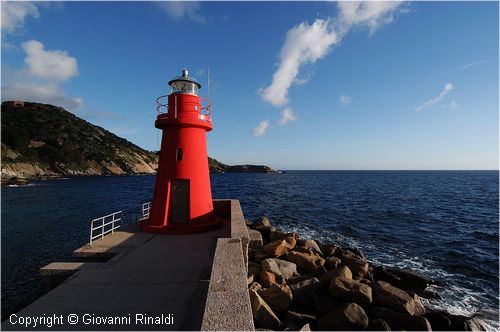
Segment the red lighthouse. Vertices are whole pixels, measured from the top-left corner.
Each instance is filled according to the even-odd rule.
[[[196,80],[188,76],[188,70],[184,69],[181,76],[173,78],[168,83],[171,88],[171,94],[157,97],[158,115],[154,126],[163,131],[159,161],[154,194],[149,218],[141,223],[141,227],[144,231],[156,233],[192,233],[205,231],[220,225],[219,219],[214,215],[209,174],[206,138],[206,132],[212,131],[211,114],[211,105],[210,100],[198,97],[198,90],[202,87]],[[167,106],[161,101],[168,96]],[[166,108],[167,112],[161,113]]]

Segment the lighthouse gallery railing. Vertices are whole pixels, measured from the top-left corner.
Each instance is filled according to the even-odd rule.
[[[113,234],[115,230],[123,226],[132,224],[140,221],[149,217],[150,212],[151,202],[146,202],[141,205],[141,210],[139,211],[133,208],[118,211],[92,220],[91,222],[90,229],[89,245],[92,246],[93,241],[100,238],[101,239],[108,234]]]
[[[211,100],[206,98],[200,97],[202,105],[198,117],[201,121],[202,120],[210,122],[212,115],[212,105]],[[158,115],[163,114],[168,114],[168,102],[164,100],[170,95],[162,95],[164,96],[159,96],[156,100],[157,105],[156,109]],[[177,110],[174,108],[173,113],[174,118],[177,118]],[[176,108],[176,101],[173,107]],[[176,96],[173,97],[176,99]]]

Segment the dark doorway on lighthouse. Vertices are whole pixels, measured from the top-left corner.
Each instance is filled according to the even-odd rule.
[[[176,179],[172,181],[171,194],[172,194],[171,199],[172,223],[175,224],[187,224],[189,221],[189,191],[190,183],[189,179]]]

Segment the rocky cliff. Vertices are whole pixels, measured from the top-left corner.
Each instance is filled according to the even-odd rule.
[[[156,172],[158,157],[156,153],[145,150],[126,140],[100,127],[96,126],[57,106],[37,103],[16,103],[7,101],[2,103],[1,112],[1,151],[2,163],[1,167],[3,183],[9,179],[18,178],[24,179],[82,175],[113,175],[136,174],[152,174]],[[264,166],[243,165],[231,166],[221,163],[209,157],[210,172],[274,172],[271,168]]]

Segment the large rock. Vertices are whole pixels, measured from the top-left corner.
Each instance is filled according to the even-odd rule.
[[[286,280],[287,280],[298,274],[296,264],[284,260],[273,258],[269,258],[262,261],[261,264],[262,270],[274,273],[277,276],[282,276]]]
[[[284,285],[279,285],[275,283],[268,288],[265,288],[258,291],[258,293],[264,300],[274,312],[279,313],[287,310],[291,304],[293,296],[292,292],[288,286]]]
[[[327,313],[333,309],[345,303],[339,300],[335,299],[329,295],[316,294],[314,297],[314,305],[315,309],[319,316],[321,316]]]
[[[312,249],[315,253],[322,255],[323,255],[321,248],[319,246],[315,240],[299,240],[297,244],[303,247],[308,249]]]
[[[279,240],[272,241],[267,244],[263,246],[262,250],[267,254],[272,257],[278,257],[282,256],[295,247],[296,241],[294,237],[292,236],[285,236],[283,239]]]
[[[294,263],[301,269],[305,271],[310,272],[314,270],[320,266],[324,266],[325,260],[317,255],[290,251],[287,256],[287,260]]]
[[[309,324],[314,325],[314,324],[316,320],[316,316],[313,314],[309,312],[304,312],[296,310],[291,310],[291,309],[286,312],[285,319],[287,323],[292,322],[299,326],[304,326],[302,325]]]
[[[328,271],[321,276],[319,280],[323,284],[329,285],[331,279],[341,277],[341,278],[352,279],[352,274],[348,267],[346,266],[342,266],[335,269]]]
[[[293,294],[294,302],[300,305],[305,307],[314,308],[314,297],[319,291],[321,286],[319,280],[316,278],[311,278],[296,283],[289,286]]]
[[[318,320],[318,326],[319,330],[327,331],[328,330],[364,330],[368,325],[369,321],[367,316],[363,308],[358,305],[354,303],[350,303],[341,306],[335,309],[323,316]]]
[[[249,235],[249,248],[257,249],[262,247],[263,245],[263,240],[262,235],[259,231],[252,229],[248,229]]]
[[[280,320],[268,305],[262,298],[258,293],[253,290],[249,290],[250,299],[253,317],[257,327],[260,327],[272,330],[275,330],[281,328],[282,324]]]
[[[381,319],[372,319],[371,321],[370,319],[367,329],[367,331],[391,331],[391,329],[387,322]]]
[[[362,279],[367,274],[369,270],[369,266],[367,262],[364,260],[360,258],[352,256],[343,256],[342,259],[342,264],[346,265],[351,271],[352,272],[354,277],[357,278]]]
[[[451,330],[458,331],[486,331],[487,329],[485,325],[481,319],[477,318],[469,317],[461,315],[456,315],[448,314],[447,316],[451,323]]]
[[[416,316],[405,313],[401,313],[390,310],[385,308],[379,307],[371,307],[369,310],[369,314],[372,319],[382,319],[388,323],[392,330],[422,331],[432,331],[432,328],[428,320],[420,316]]]
[[[451,330],[451,322],[449,318],[446,315],[439,312],[428,312],[422,316],[427,319],[431,325],[432,329],[436,331],[446,331]]]
[[[418,298],[418,296],[412,297],[406,292],[383,281],[378,281],[373,284],[373,301],[374,305],[384,307],[395,311],[412,315],[421,315],[425,313],[425,309],[424,307]]]
[[[266,288],[270,287],[272,284],[276,283],[276,277],[272,272],[264,271],[260,271],[259,276],[259,280],[263,287]]]
[[[297,242],[299,239],[299,235],[296,233],[285,233],[278,231],[274,230],[270,232],[269,237],[269,241],[281,240],[282,239],[287,236],[292,236]]]
[[[422,292],[432,283],[432,279],[422,274],[408,269],[404,269],[389,267],[377,267],[374,271],[376,275],[377,280],[382,280],[387,282],[401,289],[406,290],[412,291],[417,293]]]
[[[334,269],[340,266],[341,264],[341,259],[337,257],[333,256],[329,256],[331,257],[326,258],[325,263],[325,267],[328,269]]]
[[[331,280],[329,288],[330,293],[333,297],[346,302],[354,302],[360,304],[370,304],[372,301],[372,291],[371,287],[358,281],[346,278],[342,278],[338,277]]]
[[[321,246],[322,251],[325,257],[336,256],[340,256],[341,252],[341,248],[333,244],[326,244]]]
[[[254,262],[248,262],[247,285],[248,284],[249,285],[255,281],[258,281],[259,275],[259,274],[261,270],[260,264],[258,264]]]
[[[253,226],[255,227],[260,226],[271,227],[271,224],[269,220],[266,216],[260,216],[254,221]]]

